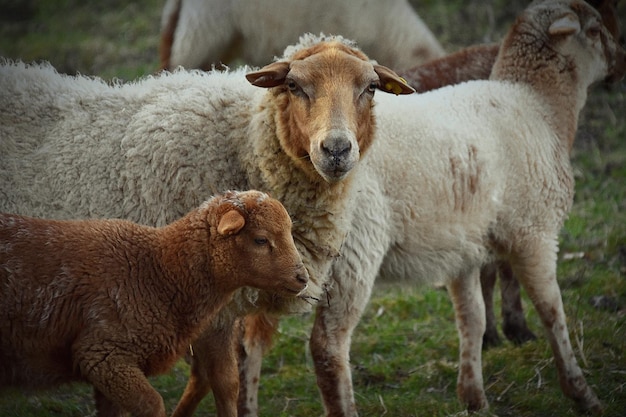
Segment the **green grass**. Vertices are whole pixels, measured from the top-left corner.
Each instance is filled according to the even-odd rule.
[[[607,417],[624,415],[626,408],[626,87],[623,83],[610,89],[600,86],[593,90],[581,118],[579,132],[572,156],[577,182],[575,204],[562,232],[558,270],[572,343],[589,382],[607,407]],[[452,305],[444,291],[425,288],[417,289],[378,288],[353,338],[351,356],[355,394],[361,416],[445,416],[464,415],[455,394],[458,348]],[[27,61],[44,59],[52,62],[61,72],[91,74],[128,80],[153,72],[158,66],[157,50],[161,0],[124,1],[70,0],[34,1],[0,0],[0,6],[33,4],[28,20],[0,22],[0,55]],[[525,297],[528,322],[540,339],[517,348],[508,342],[483,354],[485,387],[492,408],[481,416],[578,416],[572,402],[566,399],[559,389],[551,353],[544,337],[537,315]],[[264,361],[260,393],[261,416],[319,416],[323,413],[307,342],[313,317],[285,317],[274,347]],[[418,2],[418,11],[449,51],[474,43],[498,40],[526,1],[447,1],[427,0]],[[29,395],[12,389],[0,396],[0,416],[95,416],[90,387],[78,384]],[[169,373],[150,380],[163,396],[169,411],[173,409],[184,388],[189,368],[183,360]],[[206,397],[195,416],[215,416],[215,410],[211,396]],[[602,308],[593,307],[591,298],[600,296],[609,301]],[[626,3],[620,2],[620,16],[626,16]]]

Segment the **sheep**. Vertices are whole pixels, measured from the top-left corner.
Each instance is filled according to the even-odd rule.
[[[167,0],[162,11],[160,50],[161,68],[172,69],[178,67],[211,69],[213,65],[232,64],[237,58],[250,65],[262,65],[281,51],[284,46],[292,43],[304,32],[340,34],[355,41],[366,54],[380,63],[397,70],[410,67],[444,55],[443,48],[407,0],[390,0],[383,2],[374,2],[366,0],[320,0],[316,1],[300,0],[247,1],[201,0]]]
[[[210,352],[220,352],[220,356],[202,355],[202,348],[195,345],[190,383],[206,393],[210,384],[216,397],[237,400],[238,374],[232,343],[238,318],[255,310],[281,314],[309,311],[314,300],[320,298],[331,263],[338,252],[350,224],[360,162],[372,145],[375,129],[372,102],[375,89],[402,95],[414,92],[391,69],[372,63],[353,43],[339,36],[303,35],[297,45],[288,47],[281,59],[253,72],[246,68],[226,72],[178,71],[151,76],[133,83],[109,85],[97,78],[60,76],[49,66],[7,62],[0,66],[0,204],[0,210],[26,215],[56,218],[115,217],[153,226],[166,224],[198,204],[203,193],[232,189],[256,189],[269,192],[282,203],[294,220],[293,234],[310,276],[308,299],[279,297],[247,288],[236,293],[200,338],[212,342]],[[221,416],[237,414],[229,401],[218,401],[217,407]],[[194,375],[199,361],[209,364],[214,373]]]
[[[489,78],[493,64],[499,51],[499,43],[469,46],[456,52],[400,72],[398,73],[418,92],[424,92],[465,81]],[[512,275],[510,266],[505,262],[486,265],[481,272],[481,286],[485,302],[486,318],[486,329],[483,339],[483,347],[497,346],[501,343],[497,329],[493,303],[493,294],[497,276],[501,277],[500,287],[502,300],[503,332],[507,338],[517,344],[537,339],[535,335],[528,327],[525,319],[521,300],[519,283]],[[617,11],[618,0],[587,0],[588,3],[598,10],[607,29],[616,40],[620,38],[620,29]]]
[[[548,0],[531,4],[517,19],[503,42],[489,80],[477,80],[418,95],[407,96],[392,102],[381,98],[376,108],[378,130],[371,157],[364,161],[352,227],[333,266],[328,303],[318,303],[309,346],[327,416],[357,416],[350,373],[349,352],[351,336],[369,299],[375,279],[446,285],[454,305],[460,344],[457,396],[470,411],[488,408],[481,372],[481,338],[485,328],[485,315],[478,270],[495,258],[507,260],[528,293],[543,322],[554,356],[562,391],[584,409],[599,413],[603,406],[585,380],[570,344],[556,273],[557,236],[573,200],[574,180],[569,159],[580,111],[584,105],[588,87],[607,76],[615,81],[626,73],[626,55],[600,21],[598,13],[583,1]],[[255,415],[259,368],[246,365],[260,362],[254,357],[243,361],[241,395],[240,415]],[[260,330],[249,322],[252,333]]]
[[[38,388],[76,380],[86,381],[94,385],[98,415],[120,415],[122,410],[129,411],[135,416],[166,416],[163,400],[145,377],[166,372],[239,287],[248,286],[282,294],[287,297],[304,295],[307,287],[308,275],[291,235],[291,220],[284,207],[263,192],[230,192],[212,198],[179,220],[161,228],[153,228],[122,220],[50,220],[0,213],[0,308],[3,318],[0,322],[0,387],[15,386]]]

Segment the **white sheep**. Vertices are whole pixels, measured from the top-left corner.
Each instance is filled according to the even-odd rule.
[[[485,315],[478,270],[495,255],[508,261],[530,296],[542,320],[553,351],[561,388],[565,395],[575,400],[583,409],[599,412],[602,406],[578,366],[570,342],[556,274],[558,235],[573,200],[574,180],[569,159],[580,111],[585,104],[588,86],[608,76],[618,80],[626,70],[626,55],[602,24],[598,12],[580,0],[534,2],[516,21],[503,43],[490,80],[470,82],[392,101],[381,97],[376,108],[378,134],[371,155],[361,167],[362,185],[358,193],[352,228],[333,267],[334,284],[329,291],[329,303],[318,303],[311,341],[313,361],[327,416],[357,416],[352,386],[349,358],[351,336],[368,302],[376,278],[446,285],[455,307],[460,344],[460,362],[457,389],[460,401],[472,411],[489,406],[483,385],[481,361],[481,338],[485,329]],[[243,368],[242,398],[241,415],[255,415],[258,367]],[[244,363],[259,363],[257,358],[247,358]],[[259,330],[250,323],[252,333]]]
[[[317,33],[321,32],[342,35],[357,42],[359,46],[366,54],[380,63],[397,70],[411,67],[443,55],[443,48],[407,0],[370,1],[366,0],[279,0],[263,1],[237,0],[167,0],[162,11],[160,52],[161,68],[172,69],[178,67],[211,69],[213,65],[232,64],[235,59],[241,59],[245,64],[262,65],[280,53],[285,46],[294,43],[303,32]]]
[[[97,78],[60,76],[51,66],[4,62],[0,69],[0,211],[54,218],[113,217],[154,226],[167,224],[201,203],[203,194],[230,189],[257,189],[269,192],[283,204],[294,219],[295,242],[311,277],[308,294],[319,299],[333,258],[338,253],[351,221],[354,184],[359,182],[358,163],[373,142],[375,125],[371,103],[375,89],[404,94],[414,91],[386,67],[373,64],[353,44],[343,38],[306,35],[295,47],[288,47],[282,59],[252,73],[242,69],[226,73],[197,71],[166,73],[132,83],[112,86]],[[308,311],[311,305],[299,299],[278,297],[252,289],[238,292],[206,332],[222,354],[218,357],[203,357],[202,361],[212,361],[218,380],[211,386],[216,396],[236,397],[239,371],[230,345],[236,318],[257,309],[279,313]],[[221,415],[235,415],[236,408],[222,409],[224,402],[218,404]]]
[[[90,382],[94,387],[98,414],[104,416],[118,415],[123,409],[135,416],[166,417],[162,398],[145,377],[168,371],[177,359],[187,350],[190,343],[229,300],[237,288],[249,286],[288,296],[304,295],[309,277],[291,235],[291,219],[283,206],[276,200],[256,191],[230,192],[214,197],[179,220],[161,228],[153,228],[122,220],[50,220],[0,213],[0,310],[3,316],[0,325],[0,388],[11,386],[42,388],[76,380]]]
[[[500,47],[497,43],[476,45],[465,48],[458,51],[399,72],[402,77],[418,92],[424,92],[450,85],[457,84],[465,81],[489,78]],[[481,273],[481,285],[486,311],[486,329],[483,340],[483,347],[493,346],[500,344],[493,304],[493,294],[497,275],[501,278],[500,286],[502,301],[503,332],[510,341],[520,344],[537,338],[528,327],[525,319],[521,300],[519,283],[512,274],[510,266],[505,262],[501,261],[493,264],[485,265]],[[618,0],[585,0],[598,10],[605,26],[615,39],[621,39],[619,19],[617,12],[617,6]]]

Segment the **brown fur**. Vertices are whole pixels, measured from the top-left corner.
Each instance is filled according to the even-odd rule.
[[[167,371],[237,288],[251,286],[291,296],[298,295],[307,287],[308,275],[291,236],[291,221],[285,209],[278,201],[258,192],[229,193],[214,198],[181,219],[163,228],[152,228],[121,220],[53,221],[0,213],[0,309],[2,316],[0,325],[0,387],[17,386],[40,388],[76,380],[88,381],[95,387],[98,415],[112,416],[126,410],[137,416],[165,416],[164,402],[145,377]]]

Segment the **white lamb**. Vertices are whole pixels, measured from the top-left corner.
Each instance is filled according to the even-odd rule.
[[[60,76],[51,66],[3,62],[0,71],[0,210],[24,215],[58,218],[108,217],[125,219],[157,227],[171,222],[202,202],[203,196],[229,189],[260,189],[281,201],[294,220],[294,238],[310,276],[309,295],[319,299],[331,262],[345,238],[351,219],[354,184],[359,181],[358,162],[373,142],[375,126],[371,102],[376,88],[401,94],[414,92],[388,68],[373,64],[354,45],[340,37],[304,36],[298,46],[287,48],[284,58],[246,75],[245,69],[224,73],[203,71],[166,73],[129,84],[111,86],[96,78]],[[212,386],[215,393],[237,400],[238,367],[230,342],[236,316],[258,309],[283,313],[309,310],[311,305],[296,299],[278,298],[256,290],[240,291],[214,322],[214,351],[222,352],[219,358],[204,358],[215,361],[213,368],[219,377]],[[236,409],[221,409],[220,415],[236,415]]]
[[[460,401],[472,411],[489,407],[482,380],[481,348],[485,317],[479,279],[479,268],[495,256],[508,261],[530,296],[542,320],[553,352],[562,391],[584,409],[599,412],[603,406],[588,385],[572,351],[556,274],[558,235],[573,200],[574,182],[569,156],[576,132],[579,112],[585,104],[588,86],[608,76],[619,80],[626,71],[626,55],[603,25],[598,12],[581,0],[549,0],[532,4],[516,21],[503,43],[490,80],[470,82],[392,101],[382,98],[376,108],[379,130],[372,154],[361,171],[364,186],[358,191],[353,226],[332,269],[334,282],[329,294],[329,302],[318,304],[311,342],[313,360],[327,416],[357,416],[349,365],[350,338],[369,299],[376,278],[447,285],[454,305],[460,342],[460,362],[457,390]],[[259,367],[242,368],[245,384],[240,415],[255,415]],[[253,358],[247,358],[243,365],[259,362]],[[245,331],[258,331],[252,322]]]
[[[173,69],[180,65],[185,67],[210,69],[213,65],[230,64],[236,59],[242,59],[245,64],[262,65],[280,53],[285,46],[294,43],[303,32],[340,34],[357,42],[360,48],[373,59],[396,70],[408,68],[444,55],[443,48],[407,0],[372,1],[368,0],[268,0],[264,1],[242,0],[167,0],[162,12],[160,55],[162,68]]]

